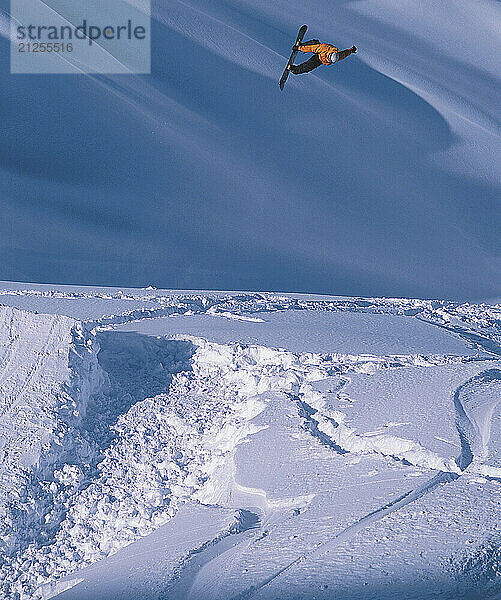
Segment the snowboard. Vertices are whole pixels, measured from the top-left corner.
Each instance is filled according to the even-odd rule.
[[[303,25],[300,29],[289,60],[280,80],[280,89],[283,90],[286,81],[289,75],[291,67],[293,64],[298,53],[298,46],[302,41],[307,30],[307,25]]]

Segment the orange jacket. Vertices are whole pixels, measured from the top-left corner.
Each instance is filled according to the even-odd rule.
[[[318,54],[319,58],[324,65],[328,65],[331,64],[331,55],[335,52],[340,51],[336,47],[330,44],[326,43],[318,43],[320,44],[303,45],[299,45],[298,49],[302,52],[310,52]]]

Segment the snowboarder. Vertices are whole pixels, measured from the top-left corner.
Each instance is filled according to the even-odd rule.
[[[316,39],[301,43],[293,48],[306,53],[310,52],[314,55],[304,62],[298,65],[290,65],[290,71],[296,75],[306,73],[311,71],[321,65],[329,65],[344,59],[351,54],[357,51],[356,45],[348,49],[339,51],[336,46],[326,43],[322,43]]]

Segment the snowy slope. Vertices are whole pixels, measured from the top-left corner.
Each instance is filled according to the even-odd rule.
[[[0,414],[0,496],[5,503],[6,494],[17,486],[17,480],[23,469],[29,469],[37,463],[43,445],[49,443],[57,437],[57,421],[53,413],[75,410],[60,392],[61,385],[68,383],[70,374],[68,366],[71,341],[71,330],[76,322],[61,315],[33,315],[6,307],[0,307],[0,383],[2,391]]]
[[[57,288],[4,284],[0,298],[12,306],[0,307],[2,464],[1,597],[117,600],[122,598],[216,600],[243,598],[372,598],[488,598],[500,593],[501,387],[500,306],[417,300],[310,297],[277,294],[183,293],[146,289]]]
[[[499,88],[498,73],[500,6],[496,0],[421,2],[377,0],[312,0],[306,3],[292,0],[153,0],[152,76],[98,77],[9,76],[7,40],[0,36],[1,83],[4,95],[0,149],[0,184],[3,220],[0,226],[0,275],[2,279],[124,285],[161,285],[174,288],[300,290],[337,293],[482,299],[500,298],[499,227]],[[299,25],[309,24],[309,34],[345,47],[356,42],[359,52],[338,65],[290,80],[282,94],[276,84]]]

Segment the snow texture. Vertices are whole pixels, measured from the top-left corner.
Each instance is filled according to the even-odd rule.
[[[125,290],[9,285],[0,290],[11,306],[0,306],[1,495],[0,590],[5,599],[164,598],[223,600],[242,598],[332,598],[332,589],[342,590],[343,598],[484,598],[499,592],[501,567],[499,562],[501,346],[500,307],[437,301],[314,297],[268,294],[178,293],[151,289]]]

